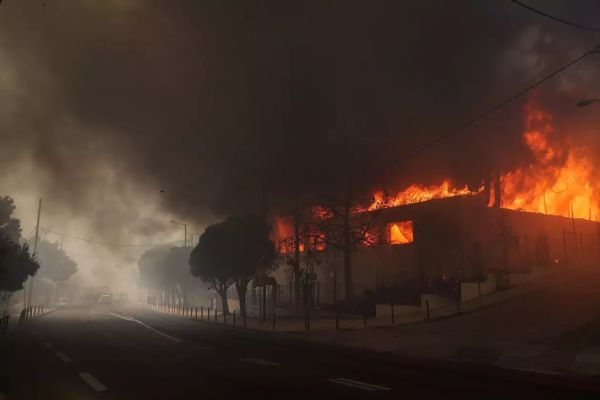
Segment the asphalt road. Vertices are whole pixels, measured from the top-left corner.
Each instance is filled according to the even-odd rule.
[[[509,370],[482,365],[399,357],[388,354],[310,343],[276,334],[259,333],[166,315],[144,308],[119,309],[113,306],[95,305],[61,309],[45,316],[28,321],[13,332],[3,360],[2,388],[8,399],[205,399],[374,398],[400,398],[415,399],[456,398],[598,398],[596,382],[580,377],[564,377]]]

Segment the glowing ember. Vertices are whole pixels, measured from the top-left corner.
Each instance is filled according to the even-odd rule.
[[[411,243],[414,241],[413,234],[413,226],[412,221],[404,221],[395,223],[389,225],[389,242],[392,244],[402,244]]]

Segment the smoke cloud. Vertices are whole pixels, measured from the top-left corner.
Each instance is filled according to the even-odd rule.
[[[104,1],[47,0],[22,2],[5,0],[0,7],[0,121],[3,143],[0,147],[0,183],[3,191],[21,201],[25,229],[33,224],[35,197],[45,198],[45,220],[54,228],[95,238],[123,242],[177,240],[182,232],[167,221],[173,217],[195,225],[196,230],[225,215],[261,209],[265,190],[272,204],[296,191],[304,193],[331,187],[351,164],[356,171],[382,167],[453,128],[599,43],[597,35],[547,20],[506,1],[332,2],[288,2]],[[529,160],[521,139],[523,98],[440,145],[398,166],[390,174],[368,178],[366,186],[390,185],[398,187],[415,182],[438,182],[448,176],[458,183],[477,185],[493,168],[506,170]],[[580,98],[599,97],[598,56],[592,56],[538,89],[540,102],[555,114],[560,131],[583,143],[598,147],[599,108],[574,108]],[[589,25],[600,25],[600,4],[590,0],[573,7],[568,1],[530,2],[549,12]],[[81,257],[116,257],[110,262],[132,262],[138,255],[128,249],[82,250]]]

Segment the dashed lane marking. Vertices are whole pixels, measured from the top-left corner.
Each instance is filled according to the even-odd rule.
[[[335,379],[328,379],[328,381],[334,383],[343,385],[360,389],[370,391],[388,391],[392,388],[372,384],[364,382],[343,378],[337,378]]]
[[[239,359],[242,361],[258,365],[266,367],[277,367],[281,366],[278,363],[260,359],[249,357]]]
[[[61,352],[56,352],[57,357],[59,357],[63,362],[67,363],[71,362],[71,360],[68,356]]]
[[[48,342],[44,342],[44,346],[50,349],[54,348],[53,347],[52,343]]]
[[[559,372],[547,370],[534,369],[530,368],[512,367],[503,366],[495,364],[501,368],[520,371],[539,374],[550,375],[561,375]]]
[[[208,346],[195,345],[192,347],[196,350],[204,351],[209,352],[214,350],[213,348]]]
[[[89,373],[87,372],[83,372],[78,375],[91,387],[96,391],[106,391],[107,387],[105,386]]]

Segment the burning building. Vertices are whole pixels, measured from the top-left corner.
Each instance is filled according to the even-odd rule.
[[[513,274],[526,274],[534,270],[564,269],[595,263],[600,257],[600,226],[597,222],[600,202],[600,182],[594,169],[594,156],[588,148],[569,145],[565,135],[557,135],[552,115],[542,110],[535,100],[530,100],[525,107],[523,142],[530,151],[531,161],[522,167],[503,173],[499,173],[476,188],[454,187],[449,179],[432,186],[414,184],[395,194],[374,192],[372,204],[355,212],[370,214],[374,222],[373,236],[354,252],[351,271],[355,294],[372,292],[379,304],[420,304],[423,295],[436,295],[448,302],[463,301],[474,298],[473,287],[481,294],[481,286],[487,292],[508,287]],[[322,262],[310,266],[320,284],[318,296],[322,302],[346,298],[341,278],[346,273],[334,250],[321,245]],[[284,253],[294,250],[293,242],[288,241]],[[320,218],[326,218],[327,213],[320,212]],[[302,243],[299,251],[305,252]]]

